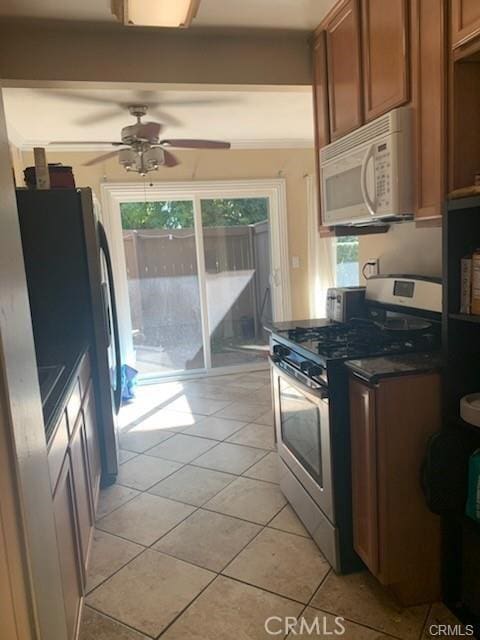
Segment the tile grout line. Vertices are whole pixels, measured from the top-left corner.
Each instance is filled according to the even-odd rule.
[[[176,557],[159,550],[153,549],[153,546],[159,542],[164,537],[170,533],[176,528],[186,521],[191,516],[202,509],[203,509],[204,505],[224,490],[237,479],[244,476],[241,474],[248,472],[256,464],[264,459],[273,450],[267,450],[257,447],[253,447],[249,445],[240,445],[263,451],[265,451],[265,455],[248,467],[239,475],[229,473],[234,477],[228,485],[217,492],[212,496],[203,504],[201,506],[193,505],[169,498],[164,499],[170,499],[175,502],[188,506],[195,507],[193,511],[175,525],[147,547],[142,544],[112,533],[105,531],[98,527],[98,530],[118,538],[138,545],[142,547],[142,550],[127,562],[120,567],[113,573],[87,593],[86,596],[91,594],[98,588],[127,566],[131,562],[132,562],[142,554],[147,548],[158,553],[162,553],[190,565],[201,568],[215,574],[214,578],[210,581],[184,609],[169,623],[165,629],[161,631],[160,635],[162,635],[195,601],[219,576],[226,578],[230,578],[221,573],[245,548],[263,531],[264,531],[274,518],[278,515],[285,505],[282,506],[268,522],[267,524],[252,523],[251,521],[235,517],[228,514],[221,514],[220,512],[216,512],[210,509],[204,509],[208,511],[243,521],[260,527],[259,531],[255,535],[252,539],[245,543],[235,556],[230,560],[220,572],[214,571]],[[106,517],[121,507],[127,504],[142,494],[155,495],[148,493],[153,487],[175,474],[185,467],[189,465],[188,461],[187,463],[181,463],[182,466],[166,476],[153,485],[145,489],[140,489],[133,487],[128,487],[128,485],[120,485],[138,492],[137,495],[130,498],[114,509],[103,515],[99,522]],[[90,605],[86,604],[86,606],[113,620],[114,620],[125,626],[134,630],[139,633],[144,633],[137,629],[111,616],[110,616]],[[270,592],[254,585],[250,585],[250,586],[284,598],[286,597],[274,592]],[[254,480],[261,482],[266,482],[277,487],[277,483],[272,483],[259,479],[253,479]],[[241,427],[239,427],[238,431],[244,428],[250,424],[257,424],[252,422],[245,424]],[[144,452],[142,452],[131,458],[132,459],[141,455],[149,455]],[[211,469],[207,467],[206,469],[210,471],[218,471],[220,470]],[[235,431],[228,437],[233,437],[237,431]],[[205,468],[198,465],[190,465],[199,468]],[[259,425],[268,428],[270,425]],[[146,451],[158,445],[154,445],[145,451]],[[224,409],[231,405],[228,403]],[[174,432],[171,437],[178,434]],[[226,439],[222,441],[217,441],[218,443],[226,441]],[[143,635],[150,637],[148,633]],[[166,442],[170,437],[163,441]],[[252,479],[252,478],[246,477],[246,479]],[[153,458],[157,456],[149,456]],[[194,462],[195,458],[190,462]],[[214,449],[216,445],[211,448]],[[233,401],[232,404],[237,401]],[[190,435],[189,433],[184,435]],[[236,442],[231,444],[237,444]],[[199,457],[204,454],[200,454]],[[223,409],[218,410],[222,411]],[[179,461],[172,461],[175,462]],[[230,472],[223,472],[228,473]]]
[[[144,492],[137,489],[133,489],[130,487],[116,483],[115,487],[116,486],[120,486],[126,489],[137,491],[137,495],[135,495],[129,498],[124,502],[117,506],[107,513],[98,518],[95,519],[94,527],[95,525],[95,528],[98,522],[99,522],[108,515],[109,515],[132,500],[138,497],[139,493],[140,494]]]
[[[297,621],[302,617],[307,609],[307,608],[311,606],[311,602],[317,592],[325,581],[332,570],[331,566],[320,582],[320,583],[314,591],[307,604],[305,604],[302,610],[297,618]],[[291,635],[290,631],[285,635],[283,640],[285,640]]]
[[[420,635],[418,640],[422,640],[424,636],[426,631],[426,627],[430,617],[433,608],[433,604],[431,603],[428,608],[427,614],[423,623]]]
[[[141,455],[145,455],[152,458],[160,459],[185,464],[191,464],[196,460],[214,449],[220,444],[231,444],[236,446],[240,446],[255,450],[269,452],[274,451],[274,449],[268,449],[261,447],[256,447],[253,445],[247,445],[226,440],[220,441],[210,438],[205,438],[201,436],[193,436],[190,434],[178,433],[180,434],[174,434],[173,438],[168,438],[146,450]],[[217,443],[191,460],[186,462],[160,456],[149,455],[148,452],[154,448],[168,442],[178,435],[183,435],[187,437],[196,438],[208,441],[209,442],[213,442]],[[246,471],[251,468],[249,466]],[[129,463],[129,460],[125,461]],[[194,466],[200,466],[199,464]]]
[[[142,548],[140,551],[121,566],[116,569],[115,571],[93,587],[84,593],[84,599],[95,591],[101,586],[106,583],[109,579],[115,576],[115,575],[143,553],[148,548],[138,543],[134,543],[131,541],[116,535],[102,530],[98,530],[107,534],[117,538],[122,541],[127,541],[133,544],[136,544]]]
[[[92,595],[96,590],[137,558],[148,549],[158,553],[163,554],[190,565],[215,573],[216,575],[197,596],[194,600],[193,599],[172,622],[171,625],[189,607],[206,588],[211,585],[218,576],[234,580],[239,582],[272,594],[292,601],[301,604],[297,601],[272,591],[267,590],[247,582],[236,579],[230,576],[227,576],[222,573],[245,549],[249,545],[266,529],[268,525],[263,525],[224,514],[219,514],[259,526],[259,530],[235,555],[219,572],[196,564],[160,550],[155,549],[152,547],[164,537],[175,530],[178,526],[184,522],[191,516],[202,509],[202,507],[198,507],[180,521],[168,531],[161,536],[149,546],[145,546],[116,534],[112,534],[107,531],[103,532],[129,542],[137,544],[143,548],[136,556],[132,558],[103,581],[97,585],[85,595]],[[278,515],[285,505],[269,520],[269,523]],[[134,629],[138,632],[143,633],[139,629]],[[166,629],[160,633],[163,634]],[[100,609],[98,612],[103,613]],[[86,606],[90,606],[86,602]],[[216,513],[211,510],[206,510]]]
[[[87,608],[91,609],[97,613],[115,622],[116,623],[121,625],[134,632],[152,640],[155,640],[155,636],[152,636],[118,619],[111,615],[106,613],[90,604],[84,603],[84,609]],[[84,612],[82,610],[82,618]]]

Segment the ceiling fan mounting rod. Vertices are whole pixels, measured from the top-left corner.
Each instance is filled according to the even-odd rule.
[[[137,118],[137,122],[140,123],[140,119],[144,116],[145,116],[148,110],[148,106],[144,105],[132,105],[128,107],[128,108],[131,115]]]

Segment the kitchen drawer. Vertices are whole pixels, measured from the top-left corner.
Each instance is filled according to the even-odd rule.
[[[81,363],[79,373],[80,394],[82,399],[84,398],[88,389],[89,384],[91,376],[91,366],[89,352],[86,352],[84,356]]]
[[[74,386],[70,396],[68,400],[66,410],[68,422],[68,426],[70,437],[73,433],[74,427],[81,408],[81,399],[82,399],[79,380],[80,379],[76,378]]]
[[[48,461],[50,477],[52,492],[54,492],[58,479],[62,465],[64,459],[68,448],[69,438],[66,413],[63,412],[58,425],[54,431],[54,434],[49,443],[48,450]]]

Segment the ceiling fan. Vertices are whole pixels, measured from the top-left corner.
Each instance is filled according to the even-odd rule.
[[[110,144],[119,148],[95,158],[84,164],[85,167],[97,164],[117,155],[120,163],[127,171],[133,171],[143,175],[156,170],[161,166],[173,167],[179,164],[179,160],[167,149],[172,148],[203,149],[228,149],[232,146],[227,142],[198,139],[160,139],[159,134],[163,128],[162,124],[153,121],[145,122],[141,120],[148,113],[148,105],[128,105],[128,111],[137,119],[134,124],[121,128],[121,141],[105,142],[55,142],[49,143],[57,145],[88,144]]]

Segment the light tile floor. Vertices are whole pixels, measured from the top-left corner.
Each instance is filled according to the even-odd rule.
[[[340,637],[350,640],[380,640],[386,638],[426,640],[431,622],[452,623],[452,619],[442,605],[400,608],[368,573],[336,577],[278,488],[269,377],[266,371],[204,379],[139,387],[136,401],[121,410],[121,469],[117,484],[102,491],[92,551],[80,640],[233,640],[262,640],[269,638]],[[309,626],[281,631],[281,619],[289,616],[304,619]],[[343,635],[336,635],[336,615],[345,618]],[[272,636],[265,629],[265,620],[274,615],[271,625]]]

